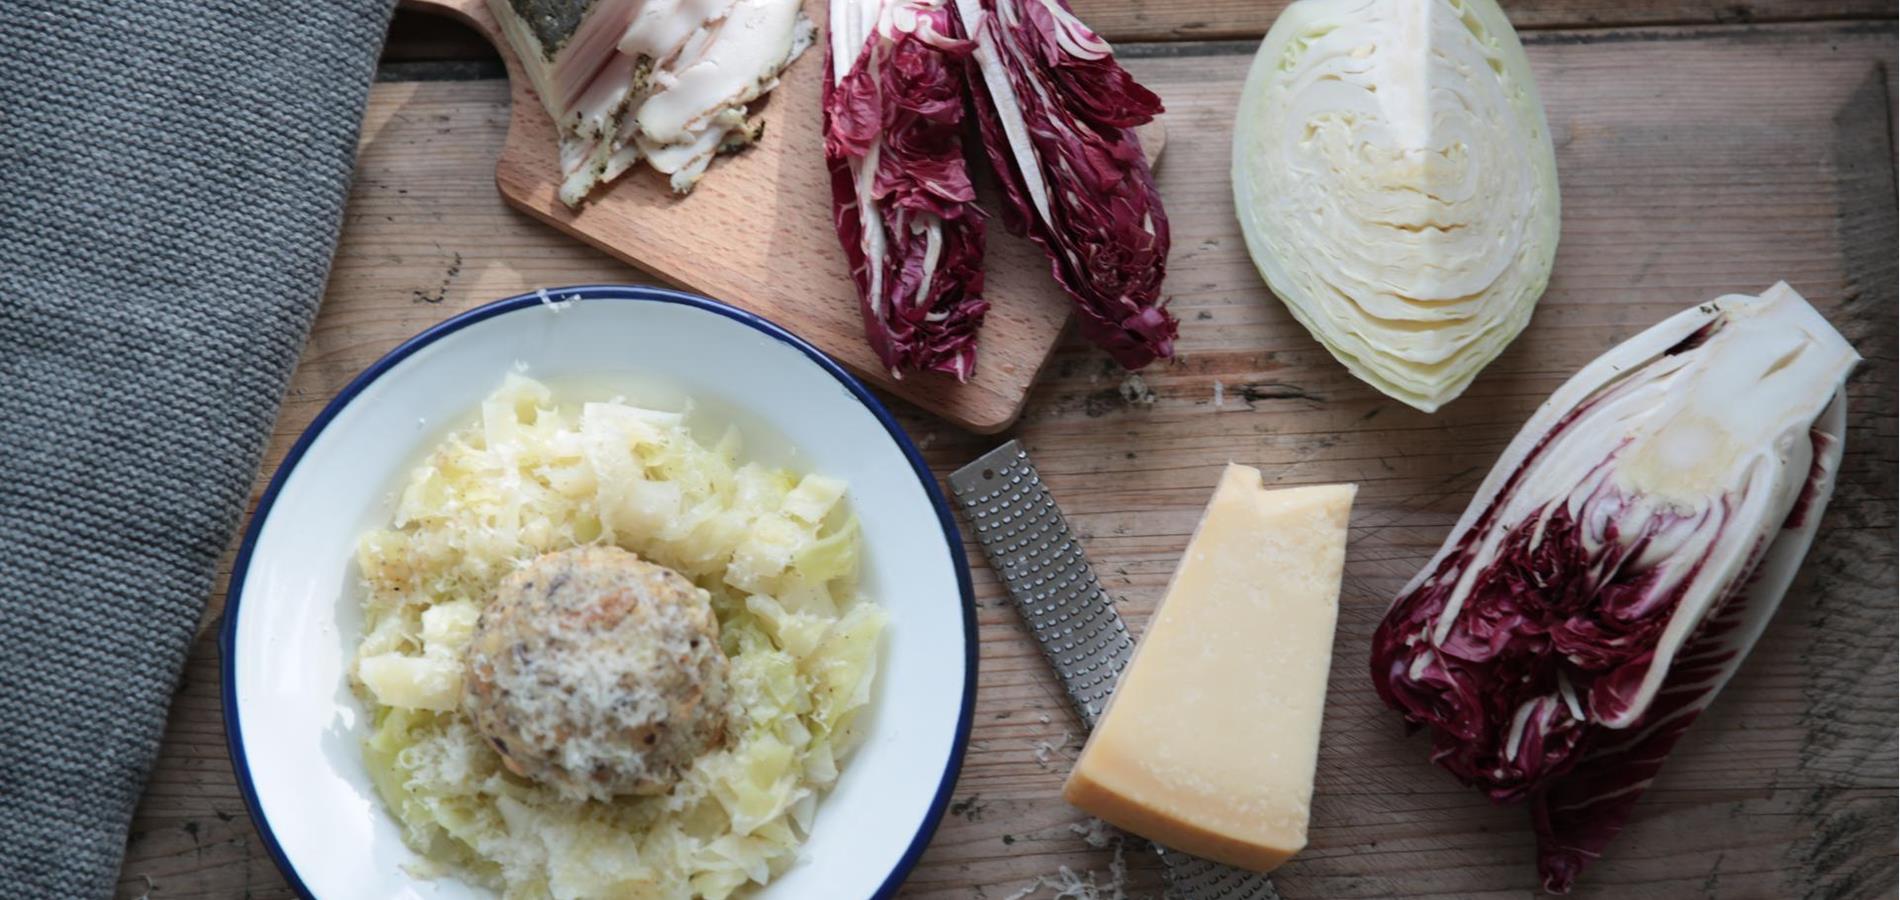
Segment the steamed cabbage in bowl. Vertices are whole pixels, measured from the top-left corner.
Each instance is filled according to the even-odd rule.
[[[448,437],[402,484],[391,526],[362,536],[357,556],[366,584],[365,623],[350,681],[372,715],[364,754],[377,791],[432,875],[452,874],[516,897],[725,897],[768,882],[793,864],[817,806],[857,739],[857,716],[870,698],[884,612],[857,591],[860,535],[840,480],[743,461],[739,431],[729,428],[716,443],[701,443],[685,415],[615,401],[576,403],[527,378],[513,375],[482,405],[478,421]],[[504,579],[545,555],[587,545],[619,548],[691,580],[716,616],[719,649],[725,654],[730,722],[723,744],[692,759],[665,793],[588,798],[518,773],[469,718],[463,703],[469,646]]]

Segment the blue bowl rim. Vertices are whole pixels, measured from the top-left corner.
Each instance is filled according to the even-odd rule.
[[[229,754],[248,813],[272,859],[300,897],[314,897],[286,854],[262,812],[243,743],[240,718],[236,712],[235,665],[238,614],[256,542],[281,489],[315,439],[360,393],[401,362],[431,344],[481,321],[551,302],[617,300],[681,305],[720,315],[791,346],[842,384],[882,425],[903,452],[937,513],[957,580],[962,607],[965,648],[965,682],[953,744],[934,797],[908,847],[872,897],[893,897],[906,875],[915,867],[948,808],[970,739],[977,679],[978,652],[972,583],[959,531],[947,500],[917,448],[882,402],[862,383],[816,347],[762,317],[706,297],[654,286],[596,284],[544,289],[503,299],[460,313],[408,339],[365,369],[324,406],[288,451],[259,500],[247,526],[233,565],[220,634],[222,712]]]

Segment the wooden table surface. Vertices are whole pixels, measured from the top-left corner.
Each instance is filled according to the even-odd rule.
[[[1536,883],[1527,813],[1491,805],[1428,764],[1426,746],[1380,706],[1364,673],[1369,637],[1390,598],[1436,547],[1501,449],[1538,402],[1588,359],[1673,311],[1729,291],[1755,292],[1785,278],[1823,310],[1867,359],[1850,381],[1848,454],[1819,539],[1772,627],[1731,686],[1688,734],[1606,859],[1584,875],[1579,897],[1893,897],[1896,875],[1896,213],[1894,0],[1510,0],[1547,102],[1564,194],[1564,231],[1555,274],[1530,327],[1457,403],[1430,417],[1374,394],[1330,359],[1260,284],[1236,231],[1226,175],[1232,108],[1254,44],[1284,4],[1278,0],[1076,0],[1077,10],[1119,44],[1128,66],[1169,104],[1171,143],[1158,175],[1175,230],[1168,288],[1183,324],[1177,361],[1144,372],[1153,400],[1130,403],[1112,362],[1071,335],[1039,382],[1013,435],[1026,442],[1133,630],[1143,627],[1224,462],[1257,464],[1274,483],[1359,482],[1309,850],[1275,876],[1285,897],[1531,896]],[[448,315],[541,285],[651,280],[503,206],[492,172],[507,123],[507,87],[492,51],[456,24],[406,12],[398,16],[363,133],[359,168],[327,297],[277,425],[260,484],[333,391],[401,340]],[[971,548],[982,646],[976,729],[950,813],[908,884],[910,895],[1001,900],[1064,866],[1105,876],[1112,851],[1090,848],[1071,827],[1084,819],[1059,799],[1060,782],[1083,733],[993,575]],[[197,646],[178,690],[161,755],[130,833],[121,896],[289,896],[246,813],[226,753],[218,696],[219,656],[209,633]],[[999,441],[961,433],[899,403],[897,413],[940,475]],[[1155,861],[1130,851],[1130,895],[1159,894]],[[1063,749],[1039,761],[1040,741]]]

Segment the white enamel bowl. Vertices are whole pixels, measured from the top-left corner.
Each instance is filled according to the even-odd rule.
[[[404,473],[452,427],[466,420],[512,367],[539,379],[622,379],[666,384],[705,408],[726,410],[745,430],[782,436],[792,449],[752,446],[776,463],[845,477],[865,541],[863,588],[891,613],[865,739],[821,804],[800,862],[759,894],[767,898],[855,898],[890,895],[922,851],[944,810],[968,739],[975,682],[976,647],[968,571],[948,506],[913,445],[874,396],[820,352],[768,322],[703,298],[647,287],[592,286],[512,298],[462,314],[405,343],[364,372],[324,409],[289,453],[261,500],[237,556],[222,636],[224,712],[232,760],[252,815],[278,865],[301,894],[319,897],[482,897],[489,893],[451,878],[421,881],[404,872],[414,857],[375,795],[360,755],[367,717],[345,682],[346,665],[361,629],[360,592],[351,563],[356,536],[389,520],[391,492]]]

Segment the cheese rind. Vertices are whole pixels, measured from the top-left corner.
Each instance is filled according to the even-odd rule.
[[[1270,871],[1304,848],[1354,485],[1331,485],[1264,491],[1258,469],[1229,465],[1165,595],[1101,719],[1064,787],[1065,800],[1099,818],[1175,850],[1257,871]]]

